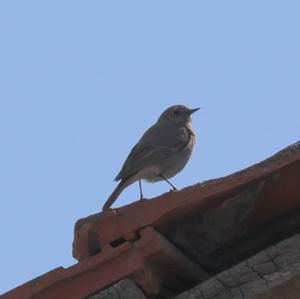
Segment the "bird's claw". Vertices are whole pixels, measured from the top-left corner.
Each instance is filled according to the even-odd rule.
[[[118,210],[113,208],[109,208],[102,211],[105,212],[111,212],[115,214],[115,215],[119,215]]]

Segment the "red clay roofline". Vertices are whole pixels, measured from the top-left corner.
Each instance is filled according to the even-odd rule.
[[[133,240],[140,229],[148,226],[152,226],[162,232],[168,229],[168,223],[184,216],[199,213],[203,213],[211,209],[218,207],[230,197],[256,182],[272,176],[276,179],[276,173],[296,163],[300,163],[300,141],[283,150],[273,156],[262,162],[223,178],[213,180],[192,186],[176,192],[169,192],[147,201],[138,201],[126,206],[117,209],[117,215],[112,211],[93,215],[84,219],[79,220],[75,227],[75,236],[73,244],[73,256],[80,261],[92,255],[89,247],[91,235],[101,248],[110,247],[112,243],[119,239],[124,239],[129,241]],[[264,200],[249,216],[249,221],[258,225],[276,216],[300,207],[299,198],[294,198],[292,202],[279,200],[270,202]]]
[[[64,298],[81,299],[86,297],[117,282],[125,277],[133,279],[147,294],[158,294],[159,288],[163,274],[158,263],[157,257],[165,263],[171,264],[173,269],[177,269],[185,279],[189,276],[195,283],[199,280],[208,279],[208,274],[191,261],[152,228],[148,227],[141,231],[141,239],[135,242],[134,244],[127,242],[118,247],[111,250],[107,253],[103,252],[66,269],[60,268],[55,269],[21,286],[16,288],[0,297],[2,299],[43,299]],[[117,268],[118,271],[111,272],[111,268]],[[149,266],[152,262],[153,266]]]
[[[156,269],[157,261],[171,263],[172,267],[163,269],[169,278],[184,273],[190,273],[193,266],[185,256],[160,236],[155,230],[163,233],[168,232],[170,225],[179,219],[197,214],[202,215],[206,212],[224,207],[229,203],[235,195],[255,184],[258,198],[245,220],[248,226],[256,227],[277,216],[300,208],[300,190],[298,182],[300,181],[300,141],[268,159],[247,169],[224,178],[214,180],[186,188],[180,191],[167,193],[148,201],[136,202],[118,209],[118,213],[109,212],[97,214],[81,220],[76,224],[73,253],[81,262],[67,269],[58,268],[23,285],[1,296],[1,299],[51,299],[58,294],[62,298],[68,298],[79,299],[109,286],[120,279],[130,277],[148,294],[159,293],[161,284],[165,282],[163,272]],[[199,277],[205,278],[206,273],[198,267]],[[179,271],[173,273],[173,265],[177,265]],[[98,250],[102,251],[95,254]]]

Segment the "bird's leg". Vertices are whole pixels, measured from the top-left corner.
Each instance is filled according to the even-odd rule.
[[[142,186],[141,179],[139,179],[139,183],[140,195],[140,200],[144,200],[144,198],[142,190]]]
[[[171,186],[173,191],[177,191],[178,189],[166,178],[162,175],[160,173],[160,177],[165,181]]]

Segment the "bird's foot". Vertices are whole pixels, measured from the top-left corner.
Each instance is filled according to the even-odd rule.
[[[177,192],[179,190],[175,187],[169,190],[171,191],[168,192]]]
[[[140,199],[138,200],[143,201],[147,201],[148,199],[144,197],[140,197]]]
[[[118,210],[113,208],[109,208],[102,211],[105,212],[111,212],[115,214],[115,215],[119,215]]]
[[[112,209],[112,212],[116,215],[120,215],[117,209]]]

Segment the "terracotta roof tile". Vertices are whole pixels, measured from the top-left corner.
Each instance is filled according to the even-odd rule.
[[[179,293],[248,257],[276,242],[299,231],[300,209],[300,141],[266,160],[249,168],[226,177],[194,185],[177,192],[169,192],[148,201],[140,201],[117,209],[117,213],[110,211],[93,215],[78,221],[75,227],[75,235],[73,245],[73,255],[81,262],[67,269],[58,268],[0,297],[6,299],[19,298],[31,298],[40,299],[53,298],[59,294],[60,298],[82,298],[95,292],[106,288],[122,278],[130,277],[148,294],[158,294],[166,298]]]

